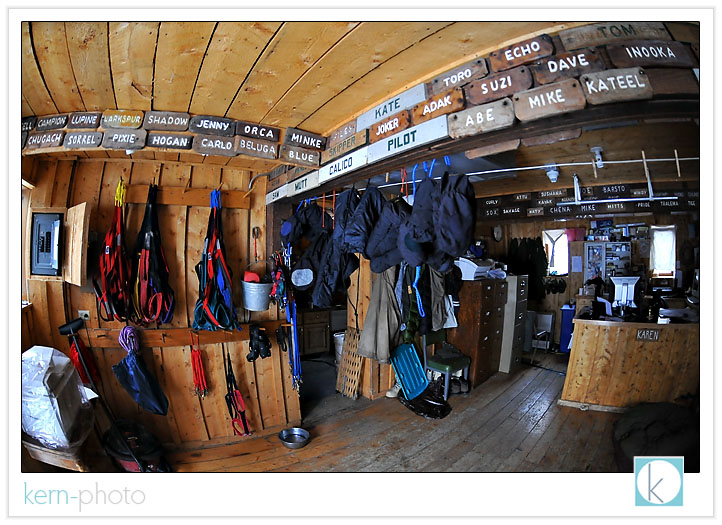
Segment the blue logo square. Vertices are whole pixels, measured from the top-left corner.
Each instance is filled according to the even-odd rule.
[[[635,506],[683,506],[683,498],[684,457],[634,457],[635,489]]]

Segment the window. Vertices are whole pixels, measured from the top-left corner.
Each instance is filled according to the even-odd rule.
[[[543,242],[547,256],[548,264],[548,275],[568,275],[568,237],[565,229],[555,229],[553,230],[544,230],[542,237]]]
[[[669,276],[675,274],[676,266],[676,226],[651,226],[650,231],[651,237],[650,260],[650,268],[655,276]]]

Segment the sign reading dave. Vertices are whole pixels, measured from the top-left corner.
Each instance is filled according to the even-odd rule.
[[[423,101],[427,98],[426,93],[425,84],[419,84],[362,114],[356,119],[356,129],[359,130],[370,127],[374,123],[384,119],[404,109],[410,108]]]
[[[399,153],[448,136],[447,116],[443,115],[413,127],[373,144],[368,147],[368,162],[372,163],[387,157],[393,156]]]
[[[353,171],[367,164],[368,158],[368,147],[364,147],[337,159],[319,169],[318,174],[318,183],[320,184],[349,172]]]
[[[546,84],[569,78],[573,78],[585,73],[600,71],[605,69],[605,64],[595,49],[590,48],[569,52],[562,53],[542,59],[529,66],[532,73],[537,84]]]

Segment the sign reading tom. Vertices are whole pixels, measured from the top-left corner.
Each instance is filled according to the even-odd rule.
[[[539,60],[529,66],[536,83],[541,85],[556,82],[568,78],[574,78],[584,73],[600,71],[605,70],[605,64],[595,49],[591,48],[587,48],[576,51],[562,53]]]
[[[21,119],[21,131],[24,132],[28,132],[32,130],[35,126],[37,119],[35,116],[29,116]]]
[[[75,112],[70,114],[67,125],[68,129],[95,129],[99,126],[101,118],[101,113],[93,112]]]
[[[25,148],[29,150],[61,146],[62,144],[65,131],[47,131],[43,132],[29,133],[26,143]]]
[[[352,136],[356,133],[357,129],[357,123],[355,119],[344,124],[338,128],[333,131],[329,136],[327,140],[327,148],[331,149],[330,148]]]
[[[288,127],[286,131],[284,142],[285,145],[294,146],[320,151],[324,149],[326,144],[326,138],[322,136],[306,131],[295,128]]]
[[[126,128],[135,129],[140,127],[143,121],[144,111],[136,110],[107,110],[102,113],[101,126],[104,128]]]
[[[316,168],[320,165],[320,152],[318,151],[292,146],[284,143],[280,148],[279,158],[290,164],[307,167]]]
[[[369,143],[374,143],[382,139],[406,129],[411,126],[411,120],[410,113],[407,109],[402,111],[391,116],[372,125],[370,129]]]
[[[179,149],[188,150],[192,148],[193,136],[189,135],[173,133],[165,133],[154,131],[148,133],[146,145],[152,147],[172,149]]]
[[[652,87],[645,74],[641,68],[627,68],[625,69],[615,69],[583,75],[580,79],[587,101],[592,105],[603,104],[621,101],[648,99],[653,95]]]
[[[448,71],[436,77],[427,83],[427,91],[429,96],[435,95],[454,87],[460,87],[473,80],[485,77],[488,73],[488,69],[484,58],[479,58]]]
[[[236,124],[235,134],[237,135],[279,143],[280,137],[280,128],[273,127],[249,122],[243,121],[237,121]]]
[[[235,135],[235,120],[227,118],[201,115],[196,115],[189,120],[189,130],[194,133],[215,135],[228,137]]]
[[[99,131],[80,131],[78,132],[68,132],[64,138],[63,145],[66,148],[93,148],[97,147],[101,144],[103,137],[103,133]]]
[[[532,86],[532,77],[531,73],[527,67],[523,66],[500,73],[491,75],[481,80],[475,81],[464,87],[467,102],[474,105],[478,105],[508,96],[516,92],[527,90]]]
[[[346,154],[358,148],[367,144],[368,140],[368,130],[364,129],[329,147],[321,153],[321,164],[325,164],[336,158]]]
[[[425,84],[422,83],[415,86],[393,98],[392,98],[364,113],[357,118],[356,125],[357,130],[368,128],[374,123],[400,111],[412,107],[427,98]]]
[[[68,117],[67,113],[62,115],[57,115],[42,117],[37,120],[36,127],[37,132],[43,131],[64,128],[67,123]]]
[[[160,111],[149,111],[144,114],[143,128],[147,130],[170,131],[184,131],[188,129],[190,118],[189,113]]]
[[[430,120],[439,116],[458,111],[465,107],[464,96],[463,91],[460,87],[456,87],[441,93],[415,106],[411,111],[411,121],[413,125],[417,125],[423,122]]]
[[[257,157],[269,159],[276,159],[278,156],[278,143],[244,136],[236,136],[236,153],[253,157]]]
[[[236,155],[235,148],[235,137],[231,137],[208,135],[195,135],[193,139],[192,150],[198,153],[207,155],[234,156]]]
[[[669,40],[670,36],[663,23],[659,22],[610,22],[587,25],[562,31],[558,35],[566,50],[574,50],[584,47],[591,47],[620,41],[636,39]]]
[[[145,145],[147,134],[146,130],[142,129],[115,130],[111,129],[104,132],[102,144],[103,148],[112,149],[128,150],[131,149],[142,149]]]
[[[546,85],[526,91],[514,95],[514,107],[517,118],[522,121],[530,121],[562,113],[584,109],[586,102],[579,82],[575,79],[568,79],[559,82]]]
[[[500,100],[486,104],[469,108],[463,111],[452,114],[448,116],[449,135],[453,138],[458,138],[510,127],[515,121],[514,107],[512,102],[508,97]]]
[[[607,45],[607,51],[611,61],[616,68],[623,68],[637,66],[670,67],[689,68],[693,67],[694,63],[691,52],[688,47],[679,42],[661,41],[631,41],[614,45]]]
[[[512,45],[490,53],[489,61],[492,71],[504,71],[520,65],[529,63],[550,55],[554,53],[554,47],[550,36],[544,34]]]

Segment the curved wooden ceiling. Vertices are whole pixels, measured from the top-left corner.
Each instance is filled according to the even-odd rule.
[[[552,33],[582,24],[554,22],[118,22],[23,22],[22,37],[22,116],[111,109],[166,110],[223,116],[282,127],[298,127],[325,135],[339,125],[397,93],[461,63],[508,44],[542,33]]]

